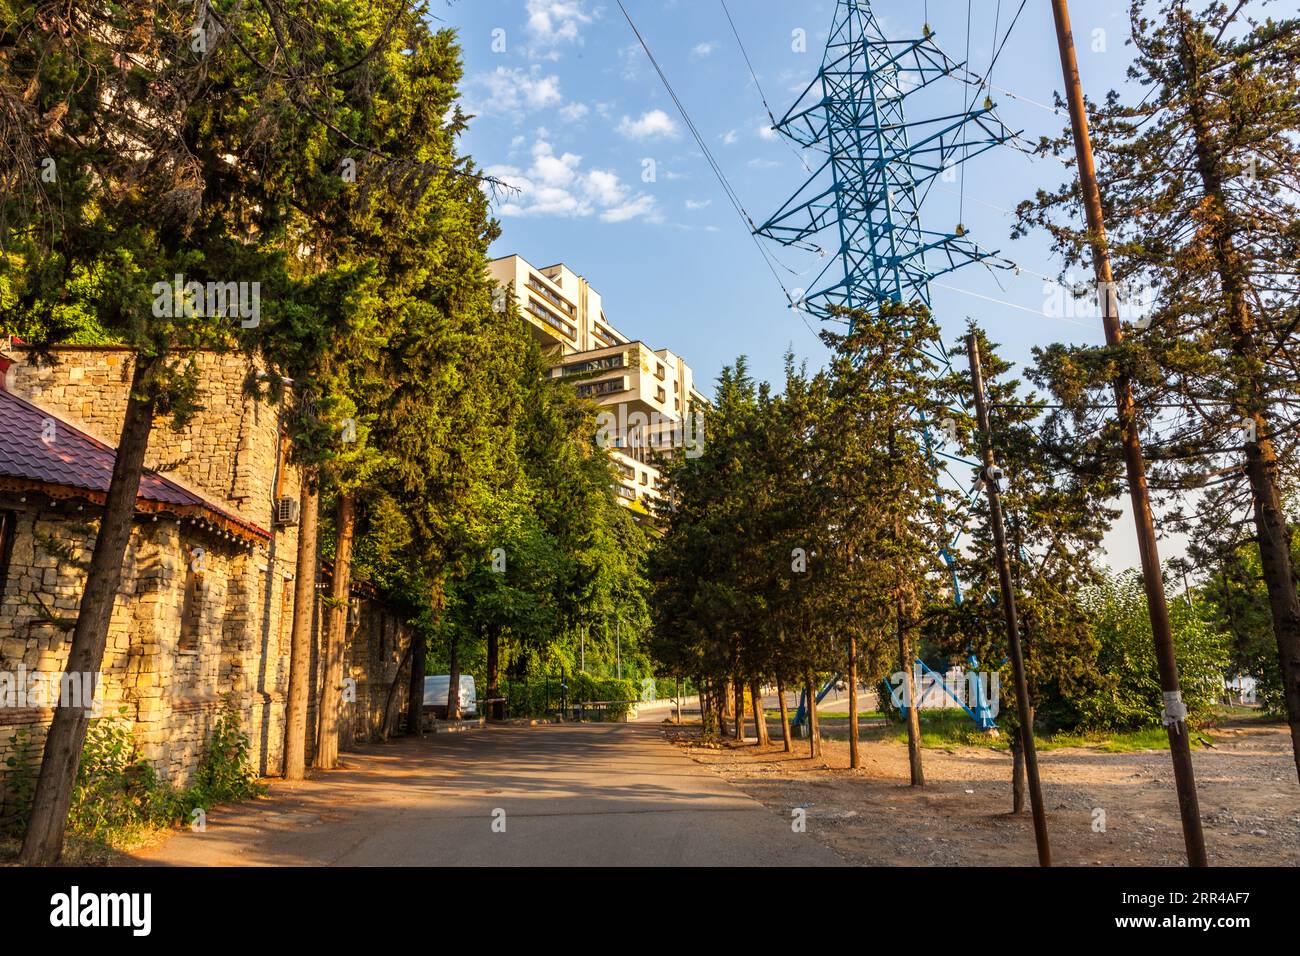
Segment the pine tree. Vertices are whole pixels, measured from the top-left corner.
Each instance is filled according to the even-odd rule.
[[[924,783],[920,751],[918,701],[911,675],[925,594],[935,588],[944,568],[939,554],[946,545],[948,501],[925,437],[925,422],[936,420],[952,399],[927,346],[938,339],[938,331],[925,307],[888,302],[871,312],[860,310],[847,313],[848,333],[823,332],[823,338],[833,349],[827,410],[815,440],[822,446],[822,470],[813,492],[819,502],[823,576],[830,578],[829,597],[819,604],[822,615],[856,638],[851,655],[855,666],[858,652],[877,662],[871,669],[882,670],[894,641],[910,691],[907,695],[910,775],[914,787]]]
[[[982,330],[972,326],[978,344],[990,412],[991,442],[995,461],[1002,472],[1000,487],[1030,697],[1037,721],[1070,725],[1074,719],[1072,700],[1087,693],[1097,682],[1097,648],[1091,624],[1082,608],[1082,592],[1100,582],[1097,566],[1101,541],[1116,513],[1093,502],[1098,491],[1075,473],[1046,428],[1047,402],[1024,388]],[[940,649],[957,659],[973,656],[983,672],[999,672],[999,688],[1012,688],[1004,614],[998,598],[999,586],[986,495],[976,494],[962,523],[964,546],[957,555],[964,600],[939,604],[926,632]],[[1024,803],[1024,766],[1018,729],[1020,716],[1014,708],[999,707],[998,722],[1008,733],[1013,753],[1013,812],[1020,812]],[[950,419],[972,455],[980,453],[973,422],[961,415]],[[967,358],[965,341],[949,350],[956,368]],[[959,375],[959,391],[969,396],[973,387],[968,370]],[[973,469],[970,479],[974,482],[980,469]]]
[[[1129,336],[1118,349],[1051,347],[1040,358],[1043,377],[1059,397],[1081,408],[1098,395],[1101,382],[1118,366],[1133,378],[1142,426],[1150,435],[1152,485],[1175,499],[1172,527],[1215,539],[1246,522],[1252,523],[1270,603],[1297,768],[1300,776],[1300,606],[1285,493],[1295,482],[1296,408],[1300,405],[1297,296],[1300,291],[1300,150],[1296,137],[1300,107],[1300,19],[1257,19],[1265,4],[1134,0],[1131,15],[1136,56],[1129,76],[1149,92],[1137,106],[1126,106],[1114,92],[1090,113],[1119,295],[1145,293]],[[1076,184],[1021,205],[1019,226],[1046,225],[1070,262],[1078,262],[1089,238],[1076,221]],[[1067,149],[1066,138],[1042,144],[1045,151]]]

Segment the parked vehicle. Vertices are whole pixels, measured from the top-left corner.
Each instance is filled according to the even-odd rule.
[[[436,718],[445,719],[447,715],[450,675],[433,675],[425,677],[423,697],[423,705],[426,710],[431,710]],[[459,686],[459,704],[462,716],[477,716],[477,699],[474,678],[469,675],[461,675]]]

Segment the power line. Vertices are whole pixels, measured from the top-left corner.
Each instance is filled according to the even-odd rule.
[[[755,70],[727,6],[725,0],[719,0],[727,20],[736,39],[750,73],[773,127],[777,125],[776,119],[763,91]]]
[[[620,9],[700,149],[723,189],[729,201],[745,225],[746,229],[772,275],[777,282],[792,309],[797,312],[809,331],[816,334],[782,280],[767,252],[755,233],[757,227],[747,212],[684,105],[621,0],[617,0]]]

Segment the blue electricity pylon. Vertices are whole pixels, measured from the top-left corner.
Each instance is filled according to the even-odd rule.
[[[970,263],[1011,266],[971,241],[960,222],[951,233],[923,228],[920,211],[931,186],[945,179],[956,180],[956,166],[1016,137],[997,117],[990,99],[972,102],[982,91],[980,82],[939,48],[927,24],[924,37],[891,41],[879,28],[868,0],[838,0],[822,64],[816,76],[774,129],[802,148],[826,155],[803,186],[755,232],[785,245],[823,251],[816,238],[833,231],[839,248],[792,306],[825,319],[841,317],[840,309],[876,310],[887,301],[930,306],[930,281]],[[946,77],[960,81],[961,110],[934,117],[908,119],[906,101]],[[952,370],[942,342],[933,341],[922,348],[945,376]],[[923,421],[927,448],[933,460],[940,457],[978,466],[937,448],[941,441]],[[941,555],[951,570],[960,529]],[[953,570],[953,583],[958,601],[961,590]]]

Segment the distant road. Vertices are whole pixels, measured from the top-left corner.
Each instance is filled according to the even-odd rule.
[[[789,821],[733,787],[666,740],[660,727],[648,723],[495,726],[484,730],[411,739],[343,755],[350,768],[319,775],[297,786],[275,782],[269,798],[209,812],[206,833],[182,832],[160,846],[130,855],[142,865],[413,865],[417,866],[608,865],[838,865],[839,857],[805,833],[793,833]],[[504,820],[505,832],[493,832],[493,822]]]

